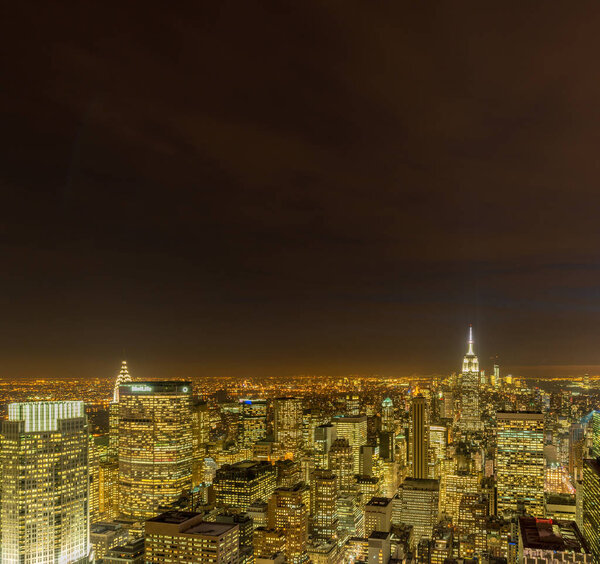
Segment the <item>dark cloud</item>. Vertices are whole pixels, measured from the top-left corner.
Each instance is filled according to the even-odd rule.
[[[103,374],[116,366],[123,347],[143,374],[287,374],[300,372],[375,373],[445,372],[458,368],[467,322],[474,322],[484,359],[498,352],[508,366],[600,364],[597,351],[599,295],[598,148],[600,82],[595,67],[600,9],[595,3],[516,6],[328,3],[222,2],[170,6],[149,2],[110,6],[104,3],[13,5],[5,8],[4,84],[0,93],[3,121],[0,174],[3,197],[0,227],[1,356],[4,374]]]

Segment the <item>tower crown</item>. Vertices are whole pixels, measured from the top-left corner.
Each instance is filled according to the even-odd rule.
[[[471,372],[472,373],[479,372],[479,366],[478,359],[474,351],[474,343],[472,326],[470,323],[469,327],[468,348],[466,355],[464,355],[462,372],[465,373]]]
[[[124,383],[133,381],[129,373],[126,360],[123,360],[122,363],[121,368],[117,376],[113,393],[113,401],[118,403],[119,399],[119,386]]]

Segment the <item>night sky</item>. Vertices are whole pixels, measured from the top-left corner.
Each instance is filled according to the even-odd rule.
[[[376,374],[447,373],[459,369],[469,324],[473,322],[480,359],[487,369],[494,354],[514,373],[576,373],[600,363],[600,33],[600,3],[455,3],[303,1],[299,2],[93,3],[12,2],[3,7],[0,175],[2,202],[0,209],[0,376],[114,376],[125,353],[136,378],[213,375]]]

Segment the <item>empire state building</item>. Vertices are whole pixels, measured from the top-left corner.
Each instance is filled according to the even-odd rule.
[[[459,426],[466,431],[478,431],[482,427],[479,403],[479,395],[480,377],[479,362],[474,350],[474,344],[472,327],[470,324],[469,329],[468,349],[466,354],[463,359],[462,370],[460,377],[460,390],[461,394]]]

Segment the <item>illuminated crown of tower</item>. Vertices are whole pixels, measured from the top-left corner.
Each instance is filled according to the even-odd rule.
[[[468,349],[463,361],[463,366],[462,373],[473,372],[479,372],[479,365],[478,358],[474,352],[474,344],[472,326],[470,323],[469,328]]]
[[[123,360],[121,366],[121,368],[117,376],[113,393],[113,401],[118,403],[119,399],[119,386],[124,383],[133,381],[129,373],[127,365],[127,361]]]

